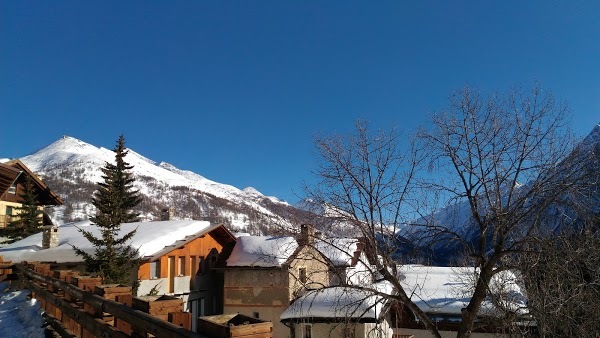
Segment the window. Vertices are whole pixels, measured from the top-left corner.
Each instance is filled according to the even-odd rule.
[[[198,270],[197,265],[197,257],[195,256],[191,256],[190,259],[190,269],[191,267],[190,275],[192,275],[192,276],[196,274]]]
[[[198,274],[204,273],[204,262],[205,260],[203,256],[201,256],[200,258],[199,256],[199,261],[197,273]]]
[[[150,277],[151,279],[155,279],[160,278],[160,260],[156,260],[158,261],[151,262],[150,265]]]
[[[299,274],[298,272],[300,282],[304,284],[307,282],[307,272],[305,267],[301,267],[300,269],[299,267]]]
[[[185,256],[181,256],[179,257],[178,268],[178,275],[181,276],[187,275],[186,274],[186,269],[185,271],[186,262],[186,258]]]
[[[217,260],[217,256],[216,255],[212,255],[211,257],[210,255],[210,267],[209,267],[212,271],[212,268],[216,267]]]
[[[303,324],[302,334],[302,338],[312,338],[312,324]]]
[[[355,331],[353,327],[345,327],[343,330],[343,338],[355,338]]]
[[[259,317],[259,312],[253,312],[253,317],[258,319]]]
[[[11,206],[6,206],[6,215],[9,216],[13,215],[13,207]]]
[[[7,191],[9,194],[16,195],[17,187],[16,182],[13,182],[11,186],[9,187]]]
[[[176,261],[176,257],[174,256],[169,256],[168,259],[168,282],[169,280],[168,287],[169,293],[174,293],[175,291],[175,281],[174,279],[176,271],[176,266],[175,268]]]
[[[206,315],[205,310],[205,298],[201,298],[199,304],[199,314],[200,316],[204,316]]]

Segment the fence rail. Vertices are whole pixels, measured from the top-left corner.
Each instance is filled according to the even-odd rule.
[[[64,330],[74,337],[124,338],[129,337],[144,337],[150,336],[169,338],[183,337],[198,338],[207,338],[204,335],[190,331],[182,327],[155,317],[147,313],[137,310],[113,300],[101,296],[92,292],[84,290],[67,282],[33,270],[25,264],[0,263],[0,270],[5,278],[10,275],[15,282],[32,291],[35,298],[40,300],[49,316],[56,321],[58,330]],[[49,267],[37,270],[49,272]],[[122,327],[124,322],[124,327],[129,328],[122,331],[118,329]],[[121,324],[115,327],[114,322]]]

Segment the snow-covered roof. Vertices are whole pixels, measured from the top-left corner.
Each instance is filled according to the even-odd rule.
[[[244,236],[251,236],[251,234],[250,233],[242,232],[234,232],[232,233],[235,238],[241,237]]]
[[[460,315],[461,309],[467,306],[472,296],[477,270],[473,268],[463,267],[439,267],[415,265],[405,265],[400,268],[402,286],[415,304],[426,313],[433,314]],[[510,271],[505,271],[494,276],[490,285],[491,292],[500,297],[499,301],[503,307],[519,312],[525,312],[526,299],[516,282],[516,276]],[[498,309],[490,299],[485,299],[479,314],[486,315],[492,315],[498,313]]]
[[[94,248],[88,240],[84,238],[78,228],[90,231],[95,237],[100,237],[100,232],[98,227],[87,220],[59,226],[59,244],[56,248],[42,249],[42,232],[0,248],[0,256],[3,256],[5,261],[22,261],[71,262],[81,262],[82,258],[76,255],[71,244],[89,253],[94,253]],[[199,236],[215,228],[208,221],[170,221],[127,223],[121,225],[120,237],[133,230],[138,230],[129,244],[138,250],[138,254],[140,258],[152,256],[177,242],[185,239],[189,236]]]
[[[315,242],[314,247],[326,257],[329,259],[334,266],[349,266],[352,264],[352,260],[357,249],[358,240],[353,238],[336,238],[334,239],[317,239]]]
[[[298,247],[296,240],[292,237],[258,236],[241,236],[237,238],[235,246],[227,261],[227,266],[248,267],[280,267],[288,260]]]
[[[369,291],[346,287],[333,287],[320,289],[310,291],[293,302],[280,316],[281,321],[289,321],[298,320],[307,321],[332,320],[339,319],[346,320],[350,319],[358,321],[369,322],[376,322],[381,317],[385,302],[385,298]]]

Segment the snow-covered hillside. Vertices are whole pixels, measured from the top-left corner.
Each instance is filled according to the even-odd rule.
[[[225,222],[233,229],[261,233],[267,228],[293,229],[298,222],[307,221],[308,213],[296,209],[275,197],[267,197],[251,187],[242,190],[230,185],[215,182],[193,172],[179,169],[166,162],[158,163],[130,150],[125,160],[135,167],[132,171],[136,178],[136,186],[145,197],[140,210],[144,219],[150,220],[159,218],[162,208],[175,207],[175,218],[187,219],[191,218]],[[107,162],[114,162],[114,153],[109,149],[97,147],[72,137],[65,136],[34,154],[19,159],[40,176],[64,199],[65,205],[54,212],[53,216],[59,223],[85,218],[95,212],[90,202],[96,183],[102,181],[101,169]]]
[[[476,247],[476,242],[479,238],[478,227],[474,226],[471,207],[468,201],[463,198],[422,218],[413,221],[412,224],[434,224],[447,230],[456,235],[438,235],[432,238],[431,233],[427,233],[425,227],[404,227],[399,235],[409,239],[413,243],[425,251],[429,250],[435,253],[434,263],[445,265],[451,260],[458,258],[454,255],[460,254],[460,243],[456,241],[450,241],[449,238],[459,237]],[[571,155],[583,161],[580,174],[591,182],[597,182],[597,176],[592,173],[600,173],[600,123],[593,128],[593,130],[576,147]],[[572,226],[576,225],[578,221],[577,212],[566,206],[569,202],[562,205],[551,205],[545,211],[545,230],[549,233],[560,231],[565,224]],[[596,188],[587,189],[590,191],[579,191],[579,196],[561,195],[562,200],[571,202],[570,204],[584,206],[600,213],[600,193]],[[523,182],[514,189],[501,190],[503,204],[508,191],[512,190],[513,198],[518,195],[528,193],[528,189],[537,182]],[[487,213],[488,208],[484,200],[479,206],[481,214]],[[575,198],[581,199],[583,195],[586,200],[577,200],[577,203],[573,203]],[[557,164],[558,168],[563,164]],[[582,175],[585,171],[587,176]]]
[[[64,136],[64,137],[32,155],[20,158],[32,171],[45,175],[53,169],[63,168],[67,165],[76,167],[85,170],[82,177],[91,182],[98,182],[102,180],[100,168],[104,166],[105,162],[114,162],[114,155],[113,151],[102,147],[98,148],[72,137]],[[130,149],[125,161],[134,166],[133,173],[140,177],[150,177],[164,183],[168,186],[183,186],[197,189],[216,196],[233,200],[238,200],[254,196],[232,186],[211,181],[190,171],[181,170],[165,162],[156,163]],[[143,190],[148,187],[140,186]]]

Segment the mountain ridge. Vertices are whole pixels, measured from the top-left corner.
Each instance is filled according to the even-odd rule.
[[[600,213],[600,191],[593,188],[593,182],[598,182],[600,175],[592,173],[600,173],[600,123],[595,125],[591,132],[574,146],[570,155],[578,159],[581,155],[582,174],[589,183],[590,188],[580,192],[584,199],[579,201],[578,205],[585,206],[589,212]],[[476,232],[477,228],[472,226],[473,217],[470,210],[470,206],[468,200],[462,200],[436,210],[424,217],[430,222],[443,225],[453,232],[458,234],[470,244],[475,246],[479,236]],[[431,239],[423,228],[415,227],[405,227],[396,235],[405,237],[420,248],[422,252],[428,251],[430,255],[428,259],[433,259],[434,264],[447,265],[452,261],[461,258],[455,255],[460,255],[459,245],[456,241],[452,242],[438,238],[434,241],[427,241]],[[562,231],[564,226],[580,226],[576,211],[568,207],[552,205],[546,211],[545,217],[552,220],[544,230],[550,233],[556,233]],[[535,182],[523,182],[517,186],[525,188]],[[416,224],[422,224],[426,221],[422,218],[412,222]],[[570,219],[570,222],[560,222],[559,218]],[[568,200],[573,196],[563,196],[564,200]],[[558,162],[557,167],[563,164]],[[582,173],[587,173],[588,177]],[[568,156],[565,160],[569,160]]]
[[[230,185],[217,182],[189,170],[180,169],[166,162],[156,162],[128,148],[129,152],[125,160],[133,166],[132,172],[136,180],[134,186],[139,189],[144,198],[140,212],[144,220],[158,220],[163,208],[176,207],[176,219],[208,219],[229,224],[232,230],[259,233],[269,230],[294,231],[298,223],[307,221],[311,214],[297,209],[276,197],[264,195],[254,188],[250,187],[240,189]],[[65,206],[57,208],[50,216],[59,224],[65,222],[86,218],[95,212],[90,200],[97,183],[103,180],[101,169],[107,162],[114,162],[114,151],[102,147],[98,147],[69,136],[64,136],[30,155],[19,158],[22,162],[39,175],[65,200]]]

